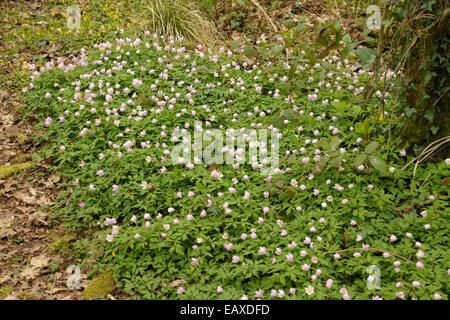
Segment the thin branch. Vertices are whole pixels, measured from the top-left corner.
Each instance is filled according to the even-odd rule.
[[[274,32],[278,32],[278,29],[273,21],[269,16],[262,6],[259,4],[257,0],[249,0],[252,4],[256,6],[261,13],[265,16],[266,20],[267,20],[274,31]]]

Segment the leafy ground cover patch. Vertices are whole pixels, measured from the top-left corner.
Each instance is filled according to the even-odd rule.
[[[449,160],[419,166],[415,175],[399,139],[389,139],[389,117],[394,121],[394,133],[402,115],[384,112],[375,127],[368,124],[367,117],[377,112],[379,105],[355,103],[371,73],[335,56],[317,62],[300,65],[291,73],[287,64],[260,66],[225,48],[214,52],[200,47],[189,51],[181,44],[146,33],[139,39],[120,34],[115,41],[97,44],[93,50],[84,51],[70,64],[51,62],[33,73],[32,80],[26,90],[26,109],[38,115],[43,134],[36,138],[45,145],[33,160],[52,159],[56,169],[64,178],[56,217],[74,228],[92,230],[93,238],[76,244],[95,256],[94,272],[112,271],[117,284],[129,294],[148,299],[233,299],[274,298],[297,299],[439,299],[447,297],[449,279],[447,186]],[[190,133],[189,143],[200,126],[204,137],[217,128],[225,135],[251,139],[252,130],[267,129],[279,138],[279,165],[271,174],[263,174],[264,163],[251,158],[239,164],[205,163],[205,158],[179,156],[172,162],[172,152],[181,140],[173,137],[173,132]],[[290,77],[302,78],[307,84],[304,89],[293,92],[289,84]],[[239,160],[248,150],[222,149],[218,152]],[[270,141],[259,146],[269,153],[275,151]],[[387,92],[385,97],[387,109],[395,102]]]

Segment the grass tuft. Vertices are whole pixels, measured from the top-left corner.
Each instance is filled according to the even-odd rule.
[[[142,22],[142,30],[147,30],[166,37],[171,37],[176,41],[186,40],[209,46],[214,45],[218,38],[218,32],[213,22],[210,21],[203,17],[195,2],[187,0],[152,0],[144,4],[139,18]]]

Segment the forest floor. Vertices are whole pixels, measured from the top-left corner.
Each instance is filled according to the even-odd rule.
[[[52,204],[52,200],[57,193],[54,187],[59,178],[47,173],[45,165],[32,163],[32,155],[36,151],[31,136],[33,128],[32,119],[23,120],[17,109],[21,103],[14,75],[18,73],[24,61],[31,61],[31,57],[37,53],[33,50],[26,50],[14,47],[4,39],[11,31],[20,27],[25,21],[27,15],[37,13],[41,5],[38,1],[28,2],[4,1],[1,8],[0,51],[0,77],[1,81],[0,96],[0,260],[0,299],[77,299],[82,298],[81,292],[69,290],[65,283],[67,277],[64,271],[70,262],[68,254],[58,253],[51,249],[52,245],[60,236],[59,227],[48,218],[46,212],[39,210],[40,207]],[[21,165],[32,165],[29,169],[14,173],[6,173],[8,169],[15,168]],[[20,40],[13,45],[19,47],[24,43]]]
[[[60,178],[48,172],[49,164],[33,162],[33,155],[38,147],[34,145],[32,137],[34,117],[25,119],[18,109],[22,102],[20,89],[23,84],[20,80],[25,66],[35,62],[37,58],[45,61],[62,53],[68,55],[82,45],[74,45],[68,41],[48,40],[48,28],[37,39],[33,27],[41,28],[51,24],[54,17],[60,15],[63,1],[34,1],[2,1],[0,8],[0,200],[0,299],[83,299],[83,290],[69,289],[66,284],[69,274],[65,273],[69,266],[81,262],[73,260],[68,250],[64,250],[64,245],[76,239],[77,235],[65,231],[64,226],[51,219],[48,211],[42,209],[43,206],[50,206],[59,193],[56,186]],[[351,21],[350,17],[341,16],[334,8],[324,8],[314,2],[307,2],[302,8],[286,0],[286,4],[270,13],[275,21],[285,17],[307,12],[314,23],[323,23],[334,17],[345,18]],[[251,29],[243,25],[240,31],[228,31],[230,40],[243,37],[247,31],[257,38],[264,37],[264,32],[257,28]],[[265,19],[257,9],[245,15],[245,24],[252,20],[254,26]],[[126,299],[127,296],[119,292],[113,292],[109,299]],[[88,282],[87,274],[81,274],[81,288],[85,287]],[[33,32],[34,38],[27,32]]]
[[[0,187],[0,299],[83,299],[82,291],[69,289],[66,284],[69,275],[66,272],[67,267],[78,261],[72,261],[69,253],[61,249],[61,245],[75,239],[76,235],[65,232],[64,227],[48,217],[48,212],[39,208],[49,206],[58,194],[55,185],[60,178],[46,171],[50,165],[33,163],[32,157],[37,149],[33,142],[33,118],[24,119],[18,109],[21,105],[19,80],[23,65],[35,61],[36,56],[54,56],[54,45],[49,45],[44,48],[29,46],[25,43],[26,35],[16,37],[13,32],[22,31],[30,17],[36,17],[44,24],[52,17],[50,13],[54,1],[4,1],[0,6]],[[82,287],[87,284],[87,276],[81,273]]]

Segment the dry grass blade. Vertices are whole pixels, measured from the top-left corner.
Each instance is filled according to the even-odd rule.
[[[273,30],[274,32],[278,32],[278,29],[274,22],[269,16],[266,10],[260,5],[258,1],[254,0],[250,0],[250,2],[258,8],[258,9],[264,16]]]
[[[408,167],[408,166],[414,162],[416,162],[413,173],[413,177],[415,176],[418,165],[442,149],[446,144],[450,142],[450,136],[448,136],[437,140],[431,143],[416,157],[409,162],[401,169],[402,171]]]
[[[176,41],[187,40],[202,44],[206,46],[211,46],[218,40],[218,32],[213,23],[202,16],[195,3],[189,0],[150,0],[143,6],[139,19],[143,21],[142,26],[143,30],[148,30],[157,34],[172,38]]]

